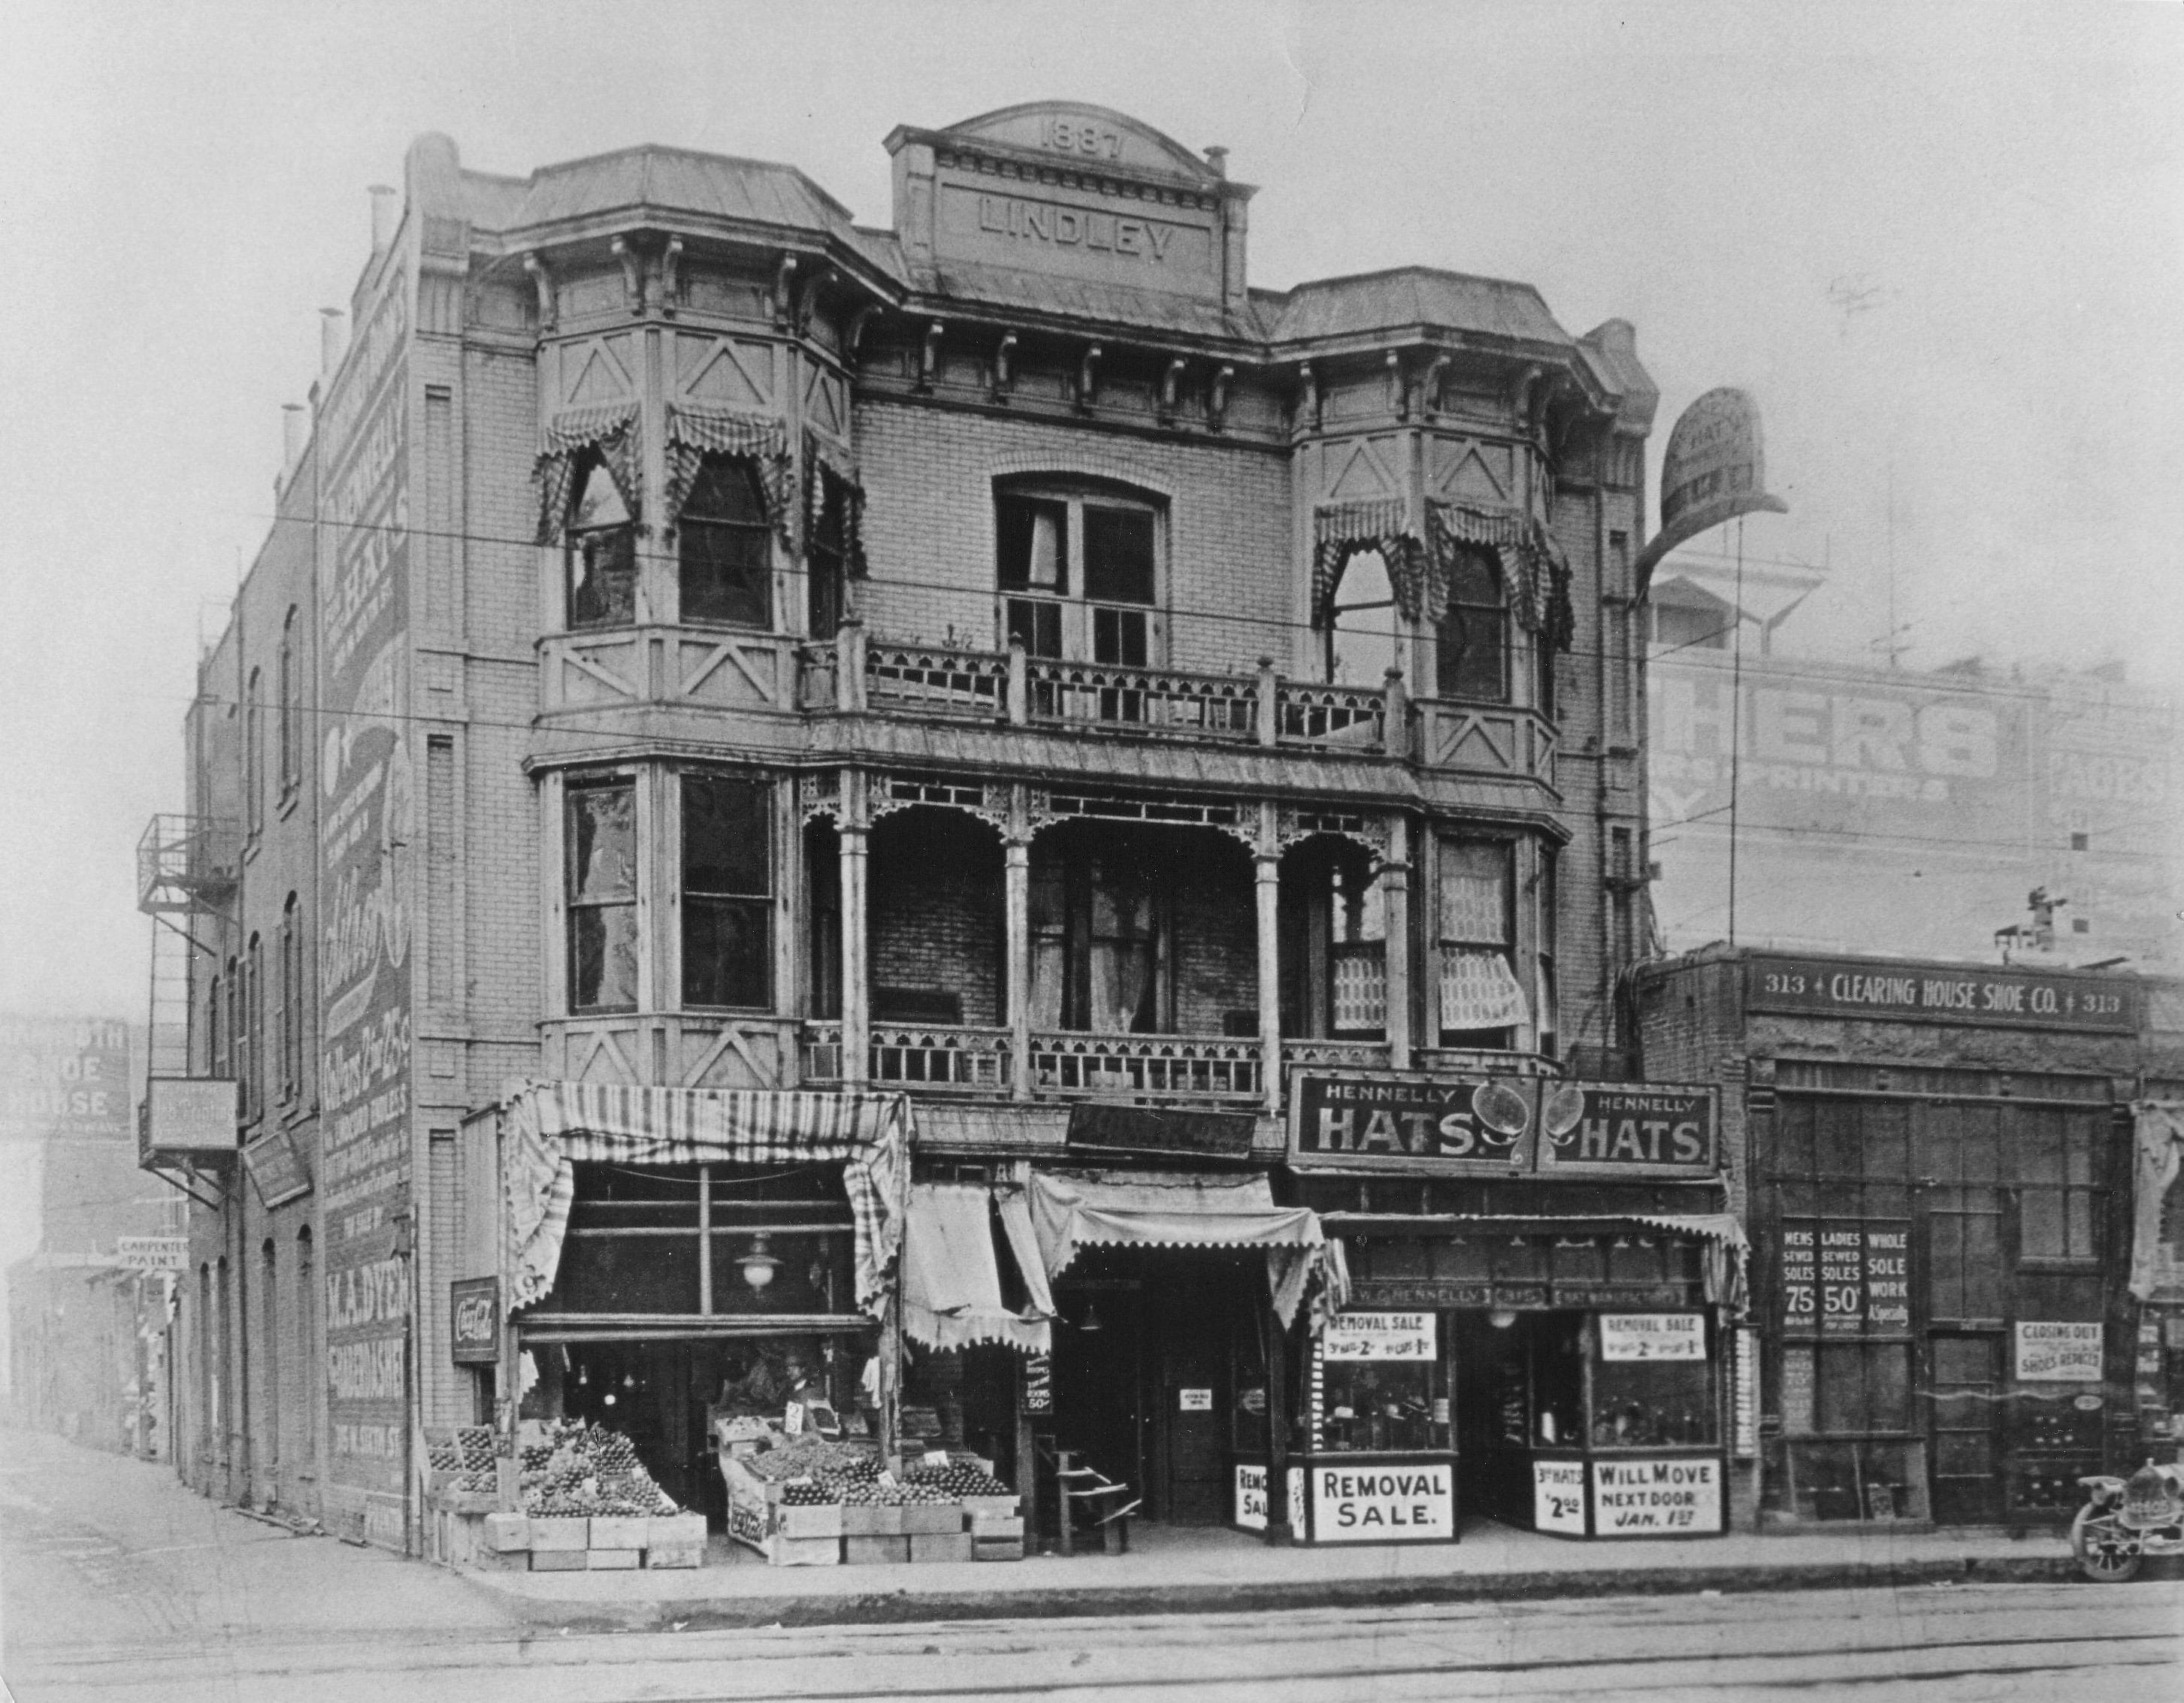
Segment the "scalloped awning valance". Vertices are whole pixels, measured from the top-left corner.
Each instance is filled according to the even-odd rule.
[[[794,470],[786,428],[778,416],[682,405],[671,405],[666,409],[665,508],[666,525],[676,524],[707,454],[747,459],[753,464],[771,520],[784,543],[792,540],[796,500]]]
[[[565,410],[552,416],[544,431],[543,445],[534,462],[532,477],[539,488],[538,544],[558,543],[566,526],[577,465],[585,451],[596,448],[633,521],[639,517],[641,499],[640,449],[637,401],[633,400]]]

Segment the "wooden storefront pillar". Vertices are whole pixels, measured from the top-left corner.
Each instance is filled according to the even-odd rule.
[[[1412,1027],[1409,828],[1407,818],[1398,813],[1390,817],[1387,854],[1381,869],[1384,903],[1385,1005],[1384,1027],[1390,1069],[1402,1070],[1410,1067]]]
[[[1269,801],[1260,805],[1261,818],[1254,859],[1255,874],[1258,1020],[1262,1049],[1263,1105],[1268,1116],[1279,1115],[1281,1106],[1282,1082],[1279,938],[1279,894],[1280,851],[1275,829],[1274,806]]]
[[[1011,1098],[1022,1102],[1031,1098],[1030,1030],[1032,956],[1029,917],[1029,832],[1025,818],[1023,787],[1012,787],[1010,829],[1005,838],[1005,940],[1007,1020],[1011,1033]]]
[[[844,770],[841,783],[841,814],[838,819],[842,1021],[841,1079],[846,1087],[861,1086],[868,1080],[870,1067],[870,1016],[867,967],[867,883],[869,829],[861,773]]]

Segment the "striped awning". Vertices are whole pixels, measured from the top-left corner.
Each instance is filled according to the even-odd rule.
[[[770,517],[783,542],[790,540],[796,502],[793,465],[785,424],[778,416],[688,404],[671,405],[666,410],[665,441],[666,524],[677,522],[707,454],[749,460],[755,470]]]
[[[542,545],[558,543],[566,527],[578,458],[595,448],[633,520],[639,517],[641,504],[640,447],[637,428],[638,404],[634,399],[562,410],[548,420],[532,471],[540,502],[537,542]]]
[[[1265,1249],[1272,1301],[1284,1326],[1290,1324],[1315,1277],[1330,1311],[1341,1305],[1347,1267],[1328,1254],[1329,1244],[1317,1213],[1308,1208],[1277,1206],[1265,1176],[1188,1172],[1110,1172],[1039,1169],[1032,1173],[1028,1192],[1031,1216],[1048,1277],[1059,1275],[1086,1245]]]
[[[910,1101],[900,1094],[705,1090],[543,1081],[526,1086],[504,1105],[502,1171],[507,1304],[512,1309],[531,1305],[553,1288],[573,1201],[575,1163],[582,1161],[660,1166],[708,1163],[767,1166],[840,1162],[854,1222],[857,1303],[877,1317],[885,1304],[902,1236],[902,1202],[913,1123]]]

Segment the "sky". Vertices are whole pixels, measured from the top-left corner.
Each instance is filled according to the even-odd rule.
[[[133,910],[133,845],[151,814],[181,805],[181,724],[199,652],[266,526],[285,403],[301,402],[317,370],[320,307],[345,304],[369,245],[368,185],[398,182],[410,141],[442,130],[471,166],[508,174],[646,141],[795,163],[871,225],[889,219],[886,133],[1037,98],[1078,98],[1121,109],[1194,147],[1227,146],[1230,175],[1262,186],[1251,209],[1252,282],[1270,287],[1412,262],[1532,282],[1573,333],[1622,316],[1662,392],[1652,474],[1677,413],[1716,384],[1747,387],[1764,410],[1772,482],[1791,511],[1747,523],[1747,559],[1827,564],[1830,576],[1783,638],[1814,654],[1877,654],[1894,614],[1905,665],[1935,665],[1977,651],[2004,661],[2124,662],[2132,681],[2184,695],[2184,5],[2078,0],[2038,4],[1372,4],[1370,0],[1171,0],[1072,4],[410,3],[14,0],[0,82],[0,573],[14,594],[0,630],[0,718],[14,752],[14,807],[0,816],[0,1011],[142,1016],[150,925]]]

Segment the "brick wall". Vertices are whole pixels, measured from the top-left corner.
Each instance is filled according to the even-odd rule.
[[[1121,481],[1165,501],[1167,515],[1169,637],[1167,666],[1209,672],[1249,673],[1261,654],[1287,655],[1292,547],[1288,459],[1261,449],[1154,440],[1109,430],[867,398],[856,403],[855,428],[866,498],[864,537],[872,578],[862,593],[866,624],[876,635],[984,649],[1000,648],[994,597],[994,480],[1015,474],[1045,474]]]
[[[1004,858],[997,836],[986,824],[960,812],[919,807],[885,818],[872,835],[867,893],[871,984],[877,987],[959,992],[962,999],[962,1021],[973,1026],[1003,1026],[1008,1019],[1000,1000],[1003,927],[1000,907]]]

